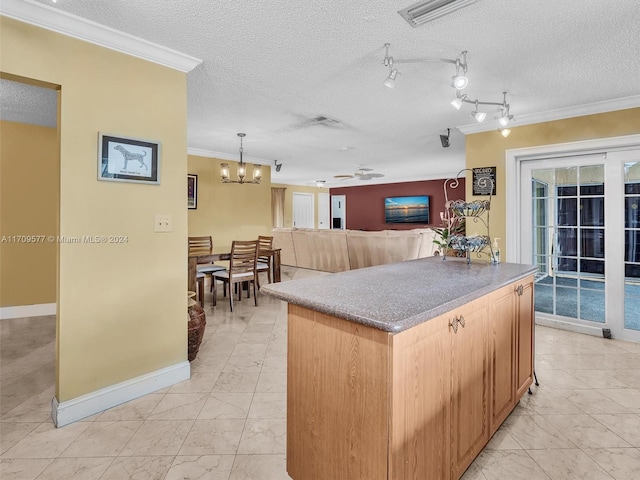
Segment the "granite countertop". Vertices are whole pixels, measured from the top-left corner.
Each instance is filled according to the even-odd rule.
[[[507,263],[491,264],[477,261],[467,265],[466,260],[448,258],[444,262],[440,256],[354,270],[261,286],[261,292],[297,305],[382,330],[395,333],[405,330],[469,302],[501,287],[532,274],[538,269],[531,265]]]

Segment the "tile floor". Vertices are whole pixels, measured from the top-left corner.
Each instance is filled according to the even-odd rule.
[[[56,430],[50,419],[50,401],[53,396],[55,318],[45,317],[0,321],[0,479],[45,480],[200,479],[227,480],[288,480],[285,467],[286,349],[286,304],[261,295],[258,308],[244,299],[231,315],[226,301],[220,301],[214,310],[207,301],[207,327],[198,358],[192,364],[192,379]],[[463,480],[493,480],[542,479],[565,480],[640,480],[640,345],[537,327],[536,368],[541,385],[526,396],[465,474]],[[319,274],[315,272],[284,268],[285,279]]]

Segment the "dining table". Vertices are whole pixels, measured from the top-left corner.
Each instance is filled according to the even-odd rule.
[[[222,253],[193,253],[188,255],[188,291],[196,292],[196,277],[198,264],[204,264],[213,263],[217,261],[229,261],[231,257],[231,252],[224,252]],[[269,257],[271,263],[274,283],[281,281],[281,248],[273,249],[260,249],[259,256]]]

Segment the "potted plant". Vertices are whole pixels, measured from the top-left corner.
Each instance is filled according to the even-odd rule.
[[[466,225],[465,218],[461,217],[453,217],[448,220],[443,217],[443,226],[434,228],[436,235],[433,241],[437,248],[434,254],[437,255],[458,256],[459,251],[451,248],[450,245],[452,237],[456,235],[464,235],[466,230]]]

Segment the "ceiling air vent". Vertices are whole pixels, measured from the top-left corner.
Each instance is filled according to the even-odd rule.
[[[461,8],[477,2],[479,0],[428,0],[416,3],[398,12],[413,28],[417,27],[438,18],[449,14]]]

